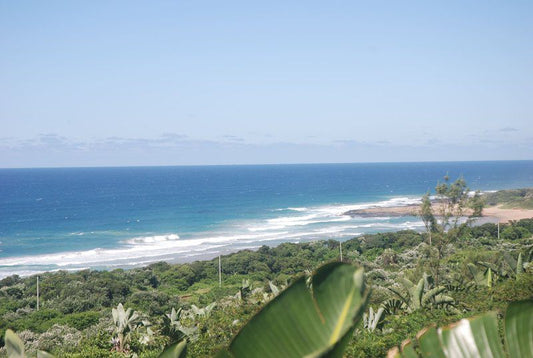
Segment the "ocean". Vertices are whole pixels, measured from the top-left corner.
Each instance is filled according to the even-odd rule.
[[[422,195],[433,188],[447,173],[452,181],[462,175],[472,190],[486,191],[533,186],[533,161],[498,161],[493,162],[378,163],[350,164],[141,167],[26,169],[0,169],[0,278],[14,274],[27,275],[45,271],[64,270],[130,268],[158,261],[180,262],[191,261],[239,250],[288,242],[300,242],[323,239],[344,240],[368,233],[408,229],[421,230],[423,226],[417,217],[394,217],[360,218],[341,215],[348,210],[376,206],[393,206],[417,203]]]

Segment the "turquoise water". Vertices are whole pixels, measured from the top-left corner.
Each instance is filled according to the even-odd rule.
[[[342,215],[346,210],[374,206],[406,205],[414,202],[448,172],[452,180],[463,174],[471,189],[490,190],[533,186],[533,161],[507,161],[503,162],[462,162],[288,165],[168,167],[33,169],[0,169],[0,277],[12,274],[29,274],[42,271],[64,269],[130,267],[161,260],[186,261],[242,248],[254,248],[265,244],[272,245],[285,241],[297,242],[327,238],[345,239],[366,233],[407,228],[418,229],[422,226],[417,218],[352,218]]]

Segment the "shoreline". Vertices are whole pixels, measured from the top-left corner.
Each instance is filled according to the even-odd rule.
[[[247,250],[256,251],[263,245],[255,246],[253,245],[249,247],[225,247],[216,253],[212,252],[206,252],[191,256],[175,256],[153,261],[148,260],[141,263],[129,265],[113,265],[110,267],[92,267],[66,268],[60,268],[35,272],[18,274],[4,275],[0,274],[0,280],[13,275],[17,275],[21,277],[31,277],[37,275],[61,271],[74,272],[87,269],[92,270],[97,270],[112,271],[116,269],[121,269],[130,270],[145,267],[158,262],[165,262],[169,264],[185,264],[200,261],[210,261],[215,259],[219,256],[225,256]],[[476,219],[474,226],[482,225],[488,223],[496,224],[497,223],[507,224],[511,221],[518,221],[524,219],[533,219],[533,209],[502,208],[500,205],[484,208],[483,216]],[[393,217],[415,216],[420,205],[412,204],[411,205],[384,207],[375,207],[363,209],[350,210],[340,214],[355,217],[366,217],[370,218],[386,216]],[[272,247],[276,247],[283,243],[302,243],[302,241],[285,241],[281,240],[273,245],[263,244]],[[345,240],[336,239],[334,240],[344,241],[352,239],[358,236],[354,236]],[[312,240],[308,242],[322,241],[326,239]],[[393,233],[402,229],[398,229]]]
[[[367,218],[388,216],[391,217],[417,216],[420,205],[413,205],[386,207],[377,207],[362,209],[350,210],[343,213],[343,215],[354,217],[360,217]],[[483,209],[483,216],[479,218],[481,221],[491,222],[495,219],[495,222],[506,223],[517,220],[533,218],[533,209],[507,208],[502,207],[502,205],[498,205],[494,206],[490,206]]]
[[[309,240],[303,240],[295,237],[291,239],[287,237],[282,237],[264,242],[244,242],[239,245],[217,245],[202,252],[195,250],[190,251],[187,255],[181,255],[177,253],[168,253],[157,255],[157,259],[150,255],[142,257],[136,257],[134,262],[127,258],[117,259],[112,262],[91,261],[82,263],[75,262],[68,264],[63,261],[67,256],[70,260],[79,258],[84,252],[70,252],[55,254],[60,256],[57,260],[63,264],[47,263],[39,265],[34,262],[26,262],[13,264],[0,265],[6,271],[0,270],[0,279],[14,275],[24,277],[37,275],[44,272],[67,271],[77,271],[86,269],[107,270],[112,270],[116,268],[129,269],[147,266],[155,262],[165,261],[172,264],[211,260],[220,255],[225,255],[248,249],[256,250],[263,245],[274,247],[284,242],[292,242],[317,241],[327,239],[343,241],[365,234],[365,229],[349,237],[326,237]],[[329,221],[336,223],[338,221],[343,222],[352,218],[359,219],[377,219],[376,223],[356,223],[356,225],[366,228],[379,225],[381,219],[400,219],[412,224],[413,220],[420,220],[417,215],[420,205],[412,200],[397,201],[390,199],[385,202],[392,206],[382,206],[383,202],[379,202],[378,205],[366,205],[357,209],[345,207],[344,212],[338,211],[334,215],[336,219],[332,220],[328,217]],[[510,221],[533,218],[533,209],[506,208],[501,204],[484,208],[483,216],[476,219],[473,225],[477,226],[489,223],[509,223]],[[172,240],[168,239],[171,235],[159,235],[165,240],[159,240],[166,247],[170,244],[185,245],[189,240]],[[393,229],[385,223],[379,232],[402,231],[402,224]],[[140,248],[154,241],[152,237],[147,243],[140,239],[140,247],[132,246],[127,249],[137,252]],[[102,250],[96,249],[87,251],[103,252],[109,255],[113,250]],[[438,203],[434,202],[434,211],[438,211]],[[315,219],[307,216],[303,216],[307,220]],[[295,216],[294,220],[301,220],[299,216]],[[138,242],[130,239],[130,244]],[[417,232],[422,229],[411,228]],[[8,270],[9,265],[15,270]],[[22,259],[29,259],[29,257],[22,257]],[[179,251],[183,253],[188,251]]]

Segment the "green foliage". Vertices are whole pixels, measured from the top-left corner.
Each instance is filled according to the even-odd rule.
[[[523,227],[512,225],[511,226],[507,226],[501,233],[501,238],[505,240],[512,240],[510,241],[518,240],[524,238],[529,237],[533,234],[527,229]]]
[[[422,203],[421,203],[419,215],[423,222],[425,227],[428,234],[429,241],[429,245],[432,245],[432,233],[437,231],[437,226],[438,224],[434,214],[433,209],[430,198],[430,193],[426,193],[422,198]]]
[[[483,213],[483,209],[485,205],[485,200],[484,198],[479,191],[476,191],[474,195],[468,201],[467,205],[472,211],[471,217],[481,217]]]
[[[4,338],[7,356],[9,358],[27,358],[26,354],[24,344],[20,338],[11,330],[8,329],[5,334]],[[37,351],[37,358],[54,358],[54,356],[44,351]]]
[[[403,344],[401,352],[397,347],[388,353],[390,357],[501,357],[506,357],[498,330],[497,316],[495,312],[489,312],[477,317],[462,320],[450,326],[437,330],[433,327],[425,329],[418,334],[414,345],[410,343]],[[505,315],[504,328],[505,349],[509,358],[533,357],[533,342],[531,338],[533,334],[533,301],[523,301],[510,304]],[[412,347],[418,346],[417,351]]]
[[[182,341],[178,342],[177,342],[171,345],[164,350],[159,357],[160,358],[179,358],[186,357],[187,351],[187,344],[185,340]]]
[[[25,358],[25,350],[23,342],[20,339],[13,331],[7,330],[5,334],[5,338],[4,339],[8,357],[11,358]]]
[[[112,308],[113,321],[115,325],[115,335],[116,333],[115,349],[120,352],[124,351],[128,347],[126,346],[131,339],[131,335],[137,326],[137,321],[140,316],[129,307],[126,311],[123,306],[120,302],[117,308]]]
[[[369,331],[373,332],[383,327],[385,316],[385,308],[381,307],[375,312],[371,306],[368,313],[364,313],[363,318],[363,327]]]
[[[91,311],[86,311],[88,312],[83,312],[67,315],[60,319],[57,323],[62,323],[74,328],[78,330],[83,330],[97,323],[101,315],[97,312]]]
[[[448,308],[454,306],[454,299],[443,294],[447,289],[443,286],[434,286],[432,278],[425,274],[416,284],[405,278],[400,278],[399,282],[403,287],[403,292],[391,287],[388,288],[405,304],[399,308],[404,308],[411,312],[421,309],[432,308],[439,308],[443,307]]]
[[[485,200],[488,205],[501,205],[506,208],[514,208],[533,209],[533,188],[525,188],[523,189],[519,189],[501,190],[493,193],[489,193],[485,194]]]
[[[235,357],[278,357],[331,356],[340,357],[357,321],[359,320],[366,305],[367,295],[363,279],[363,272],[348,264],[333,263],[320,267],[312,277],[311,288],[307,287],[305,278],[301,277],[262,309],[239,333],[232,341],[227,352],[220,356]]]
[[[449,177],[445,175],[444,182],[439,183],[435,188],[435,191],[440,205],[437,211],[440,221],[437,231],[445,232],[451,229],[457,228],[460,219],[464,214],[470,200],[468,195],[469,189],[464,178],[460,177],[455,182],[451,183],[449,181]]]

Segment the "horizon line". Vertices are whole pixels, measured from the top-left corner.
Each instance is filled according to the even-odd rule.
[[[284,166],[299,165],[303,166],[308,165],[333,165],[366,164],[405,164],[428,163],[463,163],[516,162],[524,162],[533,161],[533,159],[507,159],[503,160],[444,160],[412,161],[380,161],[358,162],[305,162],[283,163],[238,163],[216,164],[189,164],[151,165],[113,165],[91,166],[59,166],[25,167],[0,167],[0,170],[23,169],[94,169],[117,168],[159,168],[182,167],[220,167],[243,166]]]

